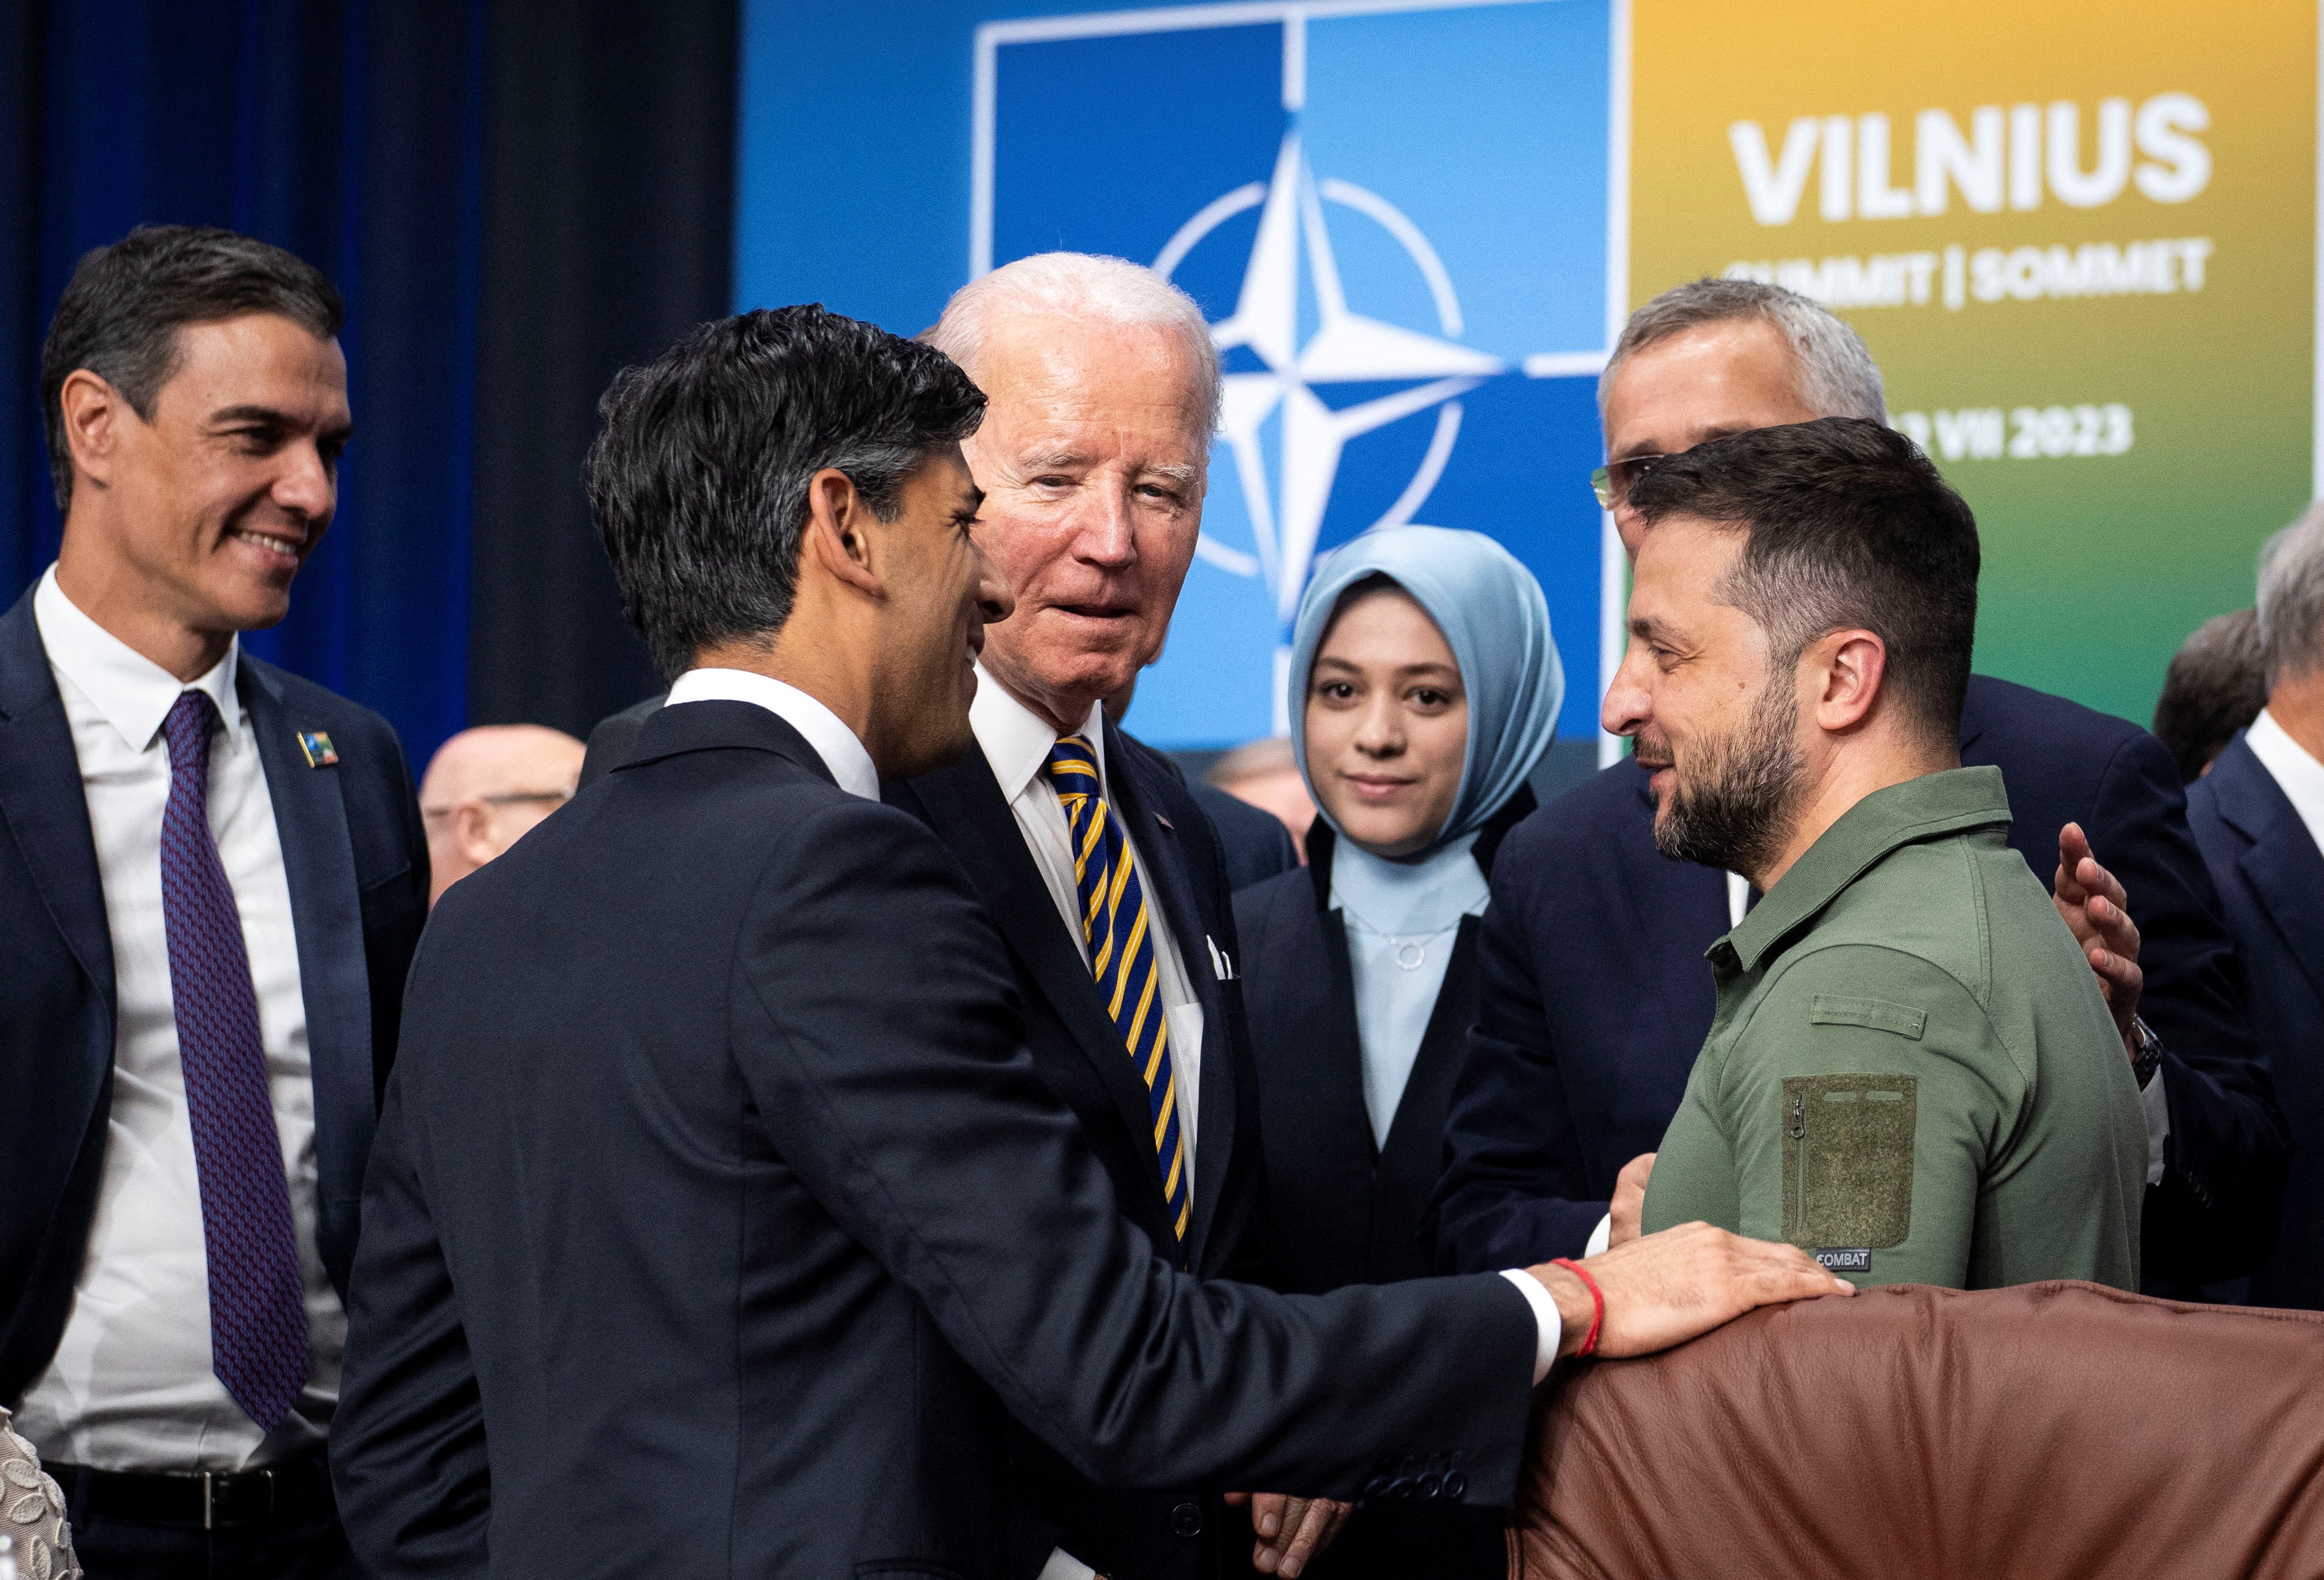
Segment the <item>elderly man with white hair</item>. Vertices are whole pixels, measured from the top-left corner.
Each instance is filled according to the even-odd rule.
[[[1019,260],[961,289],[925,338],[957,361],[991,399],[985,421],[963,448],[985,496],[976,535],[1016,596],[1016,614],[988,629],[971,720],[981,751],[890,791],[890,799],[925,819],[960,859],[1010,947],[1036,1067],[1073,1112],[1112,1177],[1122,1212],[1178,1265],[1202,1277],[1255,1279],[1260,1271],[1261,1180],[1256,1076],[1243,1021],[1228,880],[1214,828],[1168,762],[1107,723],[1102,707],[1158,655],[1198,539],[1220,386],[1219,363],[1200,309],[1149,270],[1116,259],[1055,253]],[[1195,1489],[1115,1492],[1089,1484],[1027,1432],[1014,1444],[1029,1506],[1054,1531],[1042,1580],[1100,1574],[1194,1577],[1240,1567],[1250,1524]],[[1261,1499],[1254,1511],[1263,1571],[1294,1575],[1342,1517],[1336,1506]]]

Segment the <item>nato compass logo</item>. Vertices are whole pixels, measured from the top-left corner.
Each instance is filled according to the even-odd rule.
[[[1586,484],[1599,454],[1594,378],[1624,308],[1613,165],[1614,0],[1386,6],[1277,2],[990,23],[978,32],[973,270],[1060,247],[1147,261],[1203,303],[1226,373],[1223,424],[1213,451],[1203,537],[1162,659],[1139,686],[1136,729],[1157,745],[1221,746],[1286,728],[1288,636],[1301,595],[1323,555],[1362,531],[1416,521],[1487,531],[1504,542],[1542,578],[1571,686],[1559,735],[1593,738],[1604,640],[1620,630],[1618,559]]]

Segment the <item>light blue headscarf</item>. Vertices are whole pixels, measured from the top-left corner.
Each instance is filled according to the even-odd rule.
[[[1342,596],[1351,587],[1378,574],[1394,580],[1428,614],[1451,647],[1467,693],[1470,724],[1462,783],[1447,821],[1421,856],[1481,827],[1522,787],[1553,741],[1565,686],[1544,595],[1533,574],[1499,543],[1480,532],[1409,525],[1365,533],[1332,553],[1311,581],[1297,613],[1288,680],[1294,752],[1304,778],[1307,773],[1303,720],[1313,663]]]
[[[1438,997],[1461,918],[1484,910],[1489,888],[1471,854],[1480,830],[1519,791],[1553,741],[1564,687],[1544,595],[1535,577],[1497,541],[1473,531],[1413,526],[1365,533],[1333,553],[1319,568],[1298,608],[1288,680],[1294,753],[1313,796],[1314,783],[1305,752],[1305,713],[1314,658],[1345,592],[1376,575],[1392,579],[1428,614],[1451,647],[1468,699],[1468,732],[1461,784],[1445,823],[1425,850],[1406,858],[1381,858],[1356,845],[1336,823],[1329,900],[1346,925],[1367,1102],[1377,1144],[1383,1147]]]

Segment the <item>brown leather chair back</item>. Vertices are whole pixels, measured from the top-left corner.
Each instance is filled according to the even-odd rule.
[[[2180,1576],[2282,1580],[2324,1575],[2324,1314],[2200,1306],[2144,1298],[2090,1283],[2055,1282],[1977,1292],[1900,1285],[1758,1311],[1665,1355],[1581,1365],[1539,1400],[1510,1540],[1514,1580],[1705,1580],[1738,1576],[1863,1576],[1888,1580],[2159,1580]]]

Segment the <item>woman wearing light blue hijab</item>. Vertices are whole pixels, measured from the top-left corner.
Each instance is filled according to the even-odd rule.
[[[1298,610],[1288,679],[1293,749],[1320,813],[1307,837],[1309,867],[1257,883],[1235,897],[1245,998],[1259,1081],[1268,1180],[1269,1282],[1294,1293],[1425,1276],[1417,1230],[1441,1169],[1449,1090],[1478,999],[1477,936],[1493,856],[1505,833],[1536,805],[1526,782],[1553,739],[1564,684],[1542,591],[1530,571],[1491,539],[1469,531],[1411,526],[1364,534],[1321,566]],[[1460,1511],[1401,1503],[1366,1513],[1308,1572],[1317,1575],[1499,1575],[1504,1562],[1498,1527],[1471,1524]]]

